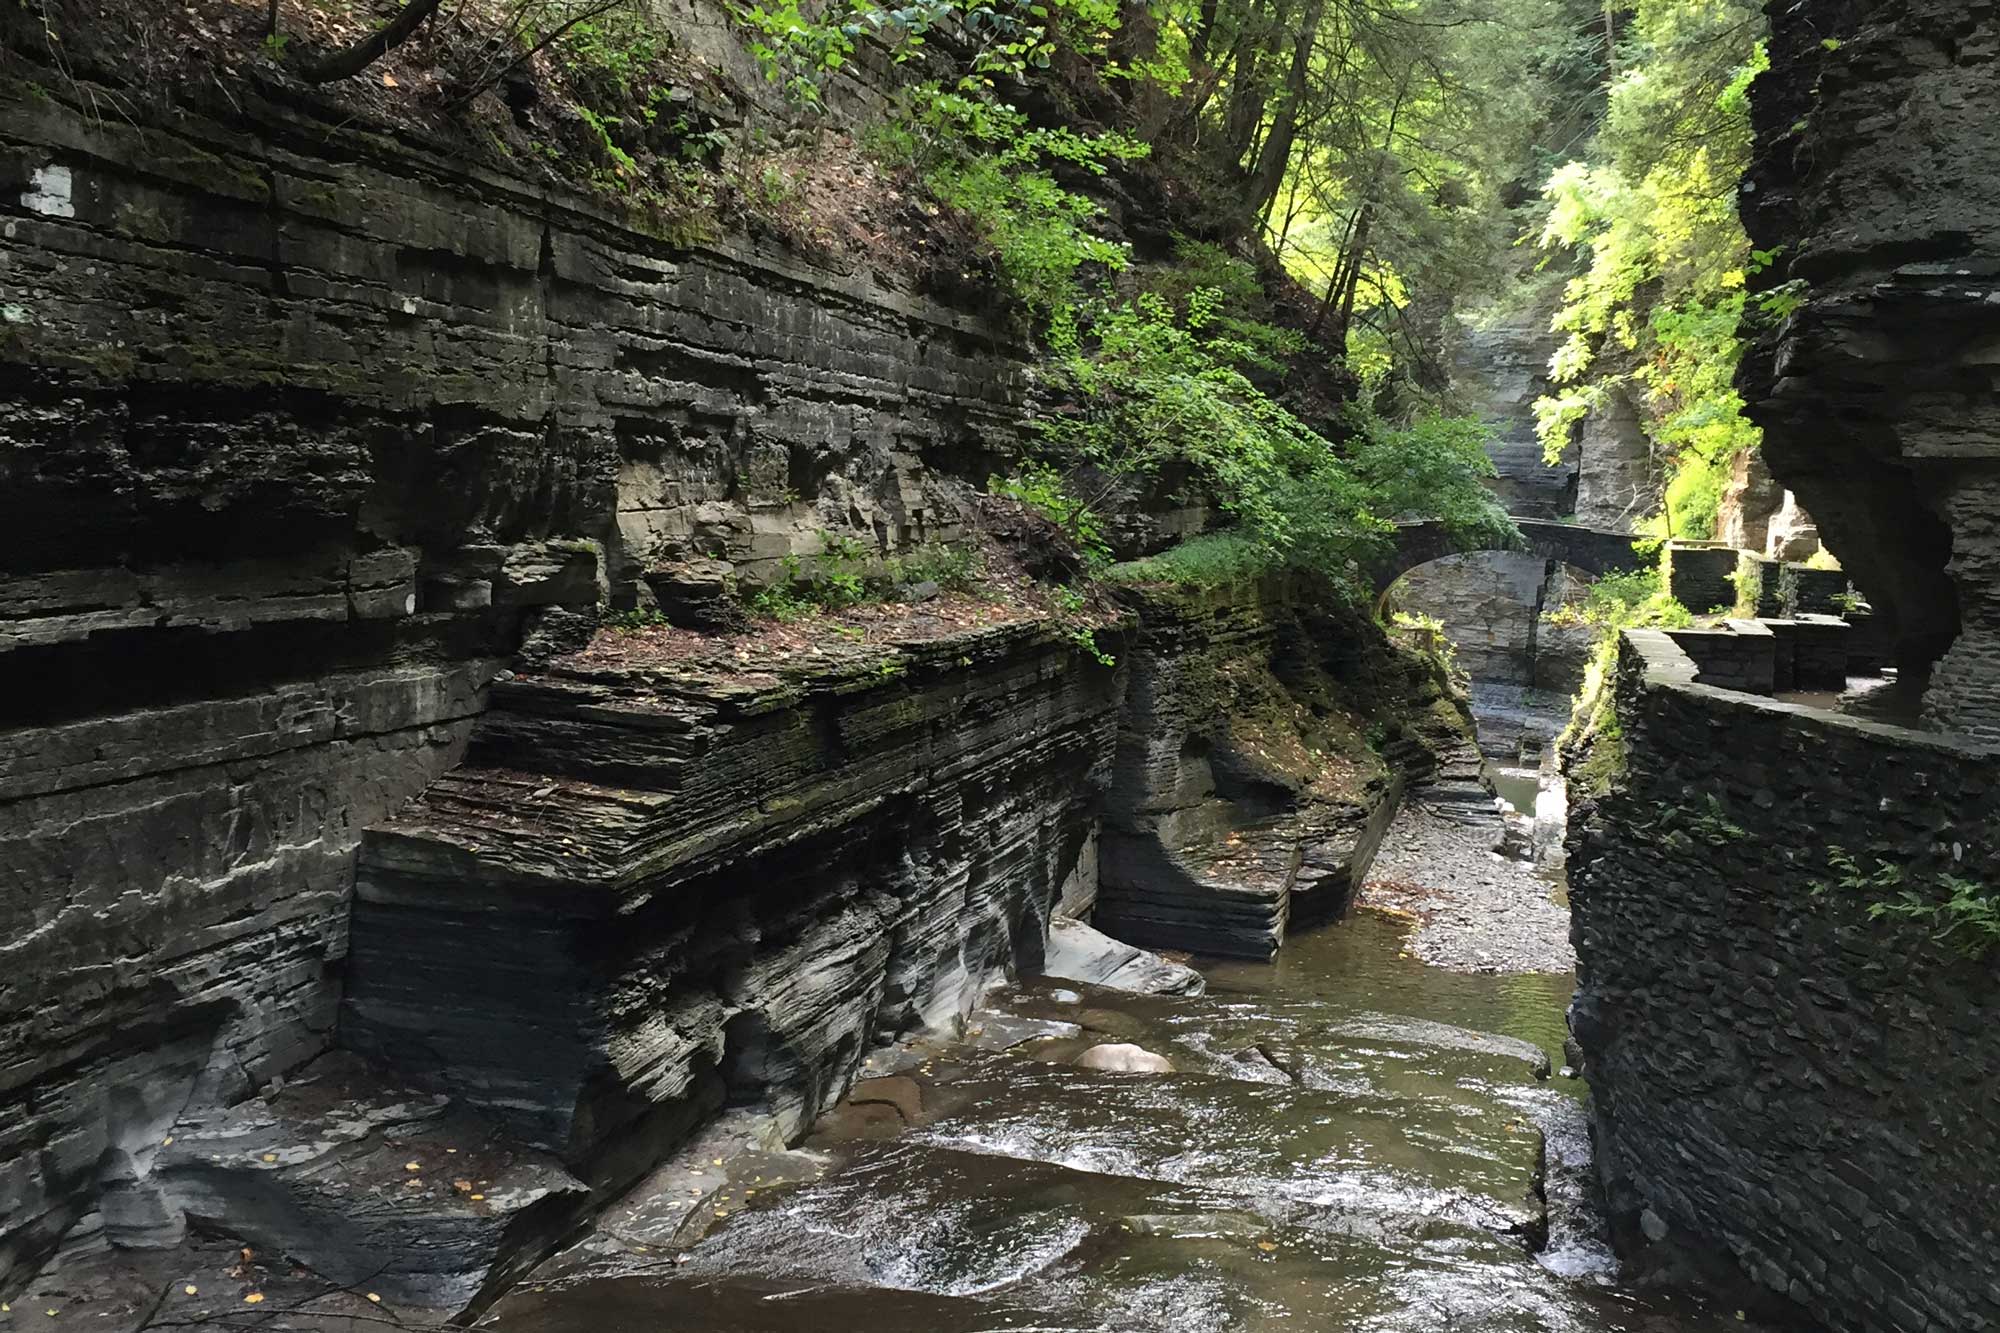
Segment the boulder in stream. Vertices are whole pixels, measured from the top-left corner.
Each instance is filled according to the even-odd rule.
[[[1115,1072],[1161,1074],[1174,1072],[1174,1065],[1165,1057],[1130,1043],[1107,1043],[1091,1047],[1078,1056],[1073,1063],[1078,1067],[1106,1072]]]

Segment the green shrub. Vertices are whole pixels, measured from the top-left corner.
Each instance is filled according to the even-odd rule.
[[[908,586],[929,582],[947,591],[968,592],[978,585],[979,565],[976,555],[970,548],[936,544],[923,546],[888,563],[888,576],[893,585]]]
[[[1252,383],[1232,362],[1245,352],[1240,340],[1213,325],[1221,293],[1200,288],[1179,312],[1153,293],[1095,312],[1091,346],[1061,358],[1054,377],[1077,407],[1040,423],[1049,454],[1081,461],[1110,476],[1150,482],[1167,472],[1190,472],[1236,521],[1236,533],[1264,547],[1274,560],[1315,568],[1338,580],[1350,576],[1350,563],[1380,555],[1392,542],[1397,517],[1441,519],[1459,532],[1495,544],[1511,544],[1516,534],[1478,479],[1493,471],[1483,449],[1486,433],[1477,421],[1429,416],[1401,429],[1361,412],[1349,420],[1353,435],[1344,453]]]
[[[1155,555],[1110,566],[1103,575],[1108,581],[1129,584],[1171,584],[1196,587],[1224,585],[1256,577],[1275,567],[1270,549],[1236,532],[1218,532],[1196,536]]]
[[[1071,479],[1046,462],[1034,462],[1010,477],[990,476],[988,482],[989,492],[1016,500],[1062,529],[1093,566],[1101,566],[1109,561],[1110,551],[1099,517],[1090,504],[1075,495]]]
[[[1590,749],[1572,777],[1588,794],[1602,795],[1624,771],[1626,748],[1615,707],[1615,680],[1620,636],[1625,629],[1648,627],[1680,627],[1693,623],[1693,615],[1666,592],[1663,573],[1657,566],[1628,573],[1603,576],[1592,586],[1583,604],[1567,604],[1544,618],[1556,626],[1586,625],[1594,629],[1593,646],[1569,721],[1557,742],[1564,751],[1588,744]]]

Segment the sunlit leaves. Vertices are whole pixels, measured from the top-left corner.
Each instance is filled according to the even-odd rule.
[[[1537,404],[1537,423],[1546,456],[1554,460],[1570,445],[1576,427],[1613,383],[1637,383],[1649,433],[1669,469],[1656,530],[1678,536],[1711,536],[1732,460],[1759,440],[1732,383],[1741,352],[1745,271],[1772,258],[1752,254],[1737,216],[1734,195],[1751,147],[1746,89],[1767,63],[1760,41],[1762,16],[1752,0],[1650,0],[1637,8],[1626,69],[1612,88],[1607,119],[1594,160],[1569,162],[1552,173],[1545,186],[1544,249],[1581,249],[1585,271],[1570,283],[1553,328],[1569,335],[1549,362],[1556,391]],[[1769,317],[1788,312],[1764,303]]]

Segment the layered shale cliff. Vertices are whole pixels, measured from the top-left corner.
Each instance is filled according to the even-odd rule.
[[[0,1293],[51,1281],[103,1298],[111,1279],[33,1276],[54,1255],[151,1253],[216,1235],[398,1301],[457,1311],[480,1304],[720,1105],[760,1106],[791,1137],[846,1088],[870,1046],[960,1017],[993,979],[1039,967],[1051,917],[1092,913],[1101,869],[1181,857],[1185,842],[1114,787],[1170,729],[1173,748],[1237,745],[1201,803],[1206,830],[1255,826],[1282,882],[1247,890],[1221,869],[1202,882],[1212,920],[1246,891],[1263,905],[1257,950],[1279,939],[1295,884],[1337,901],[1364,869],[1400,777],[1457,718],[1440,679],[1306,587],[1224,589],[1165,612],[1142,595],[1092,610],[1098,633],[1033,593],[970,599],[919,587],[898,614],[769,653],[712,630],[716,599],[840,538],[882,555],[993,539],[977,490],[1022,434],[1028,369],[1003,332],[891,275],[830,267],[743,235],[692,245],[566,191],[484,168],[424,136],[250,84],[158,116],[100,117],[117,90],[53,78],[0,89],[0,561],[0,707]],[[680,624],[613,633],[603,611],[658,600]],[[78,1319],[139,1311],[145,1282],[125,1306],[78,1304]],[[1201,694],[1171,679],[1199,657]]]
[[[2000,93],[2000,7],[1987,0],[1896,0],[1772,6],[1771,69],[1752,88],[1758,152],[1744,187],[1742,215],[1755,245],[1780,251],[1780,263],[1757,281],[1768,288],[1787,284],[1799,307],[1746,356],[1740,380],[1752,416],[1765,431],[1764,456],[1777,480],[1796,494],[1897,640],[1900,659],[1911,673],[1938,664],[1927,707],[1938,726],[2000,738],[2000,597],[1993,518],[2000,506],[2000,422],[1994,349],[2000,342],[2000,184],[1990,111]]]
[[[553,607],[592,609],[680,550],[770,562],[836,521],[896,543],[952,533],[958,512],[923,456],[1002,446],[1016,427],[1022,369],[969,319],[866,276],[843,276],[746,243],[679,249],[574,198],[489,173],[378,129],[238,95],[242,109],[139,125],[91,113],[91,88],[9,84],[0,96],[0,344],[9,367],[0,401],[6,575],[0,641],[10,728],[0,755],[0,1219],[0,1269],[33,1263],[112,1192],[146,1176],[182,1107],[245,1097],[325,1048],[333,1038],[357,841],[457,762],[495,671]]]

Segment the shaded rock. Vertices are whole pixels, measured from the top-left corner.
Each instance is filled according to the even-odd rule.
[[[646,571],[644,578],[662,614],[675,625],[706,631],[728,631],[741,628],[748,621],[733,588],[734,566],[725,561],[710,559],[692,559]]]
[[[915,1123],[921,1114],[922,1108],[921,1090],[914,1080],[900,1075],[862,1080],[847,1094],[849,1103],[859,1105],[878,1103],[891,1106],[906,1123]]]
[[[1042,969],[1043,975],[1142,993],[1201,994],[1206,987],[1202,976],[1192,968],[1162,959],[1157,955],[1120,942],[1080,922],[1062,917],[1052,918]]]
[[[349,1054],[335,1053],[318,1061],[273,1097],[185,1117],[174,1125],[141,1185],[167,1213],[243,1238],[257,1248],[290,1256],[341,1286],[361,1284],[398,1303],[454,1311],[473,1305],[539,1261],[575,1223],[589,1197],[585,1187],[554,1160],[498,1136],[491,1125],[452,1108],[446,1100],[388,1082]]]

